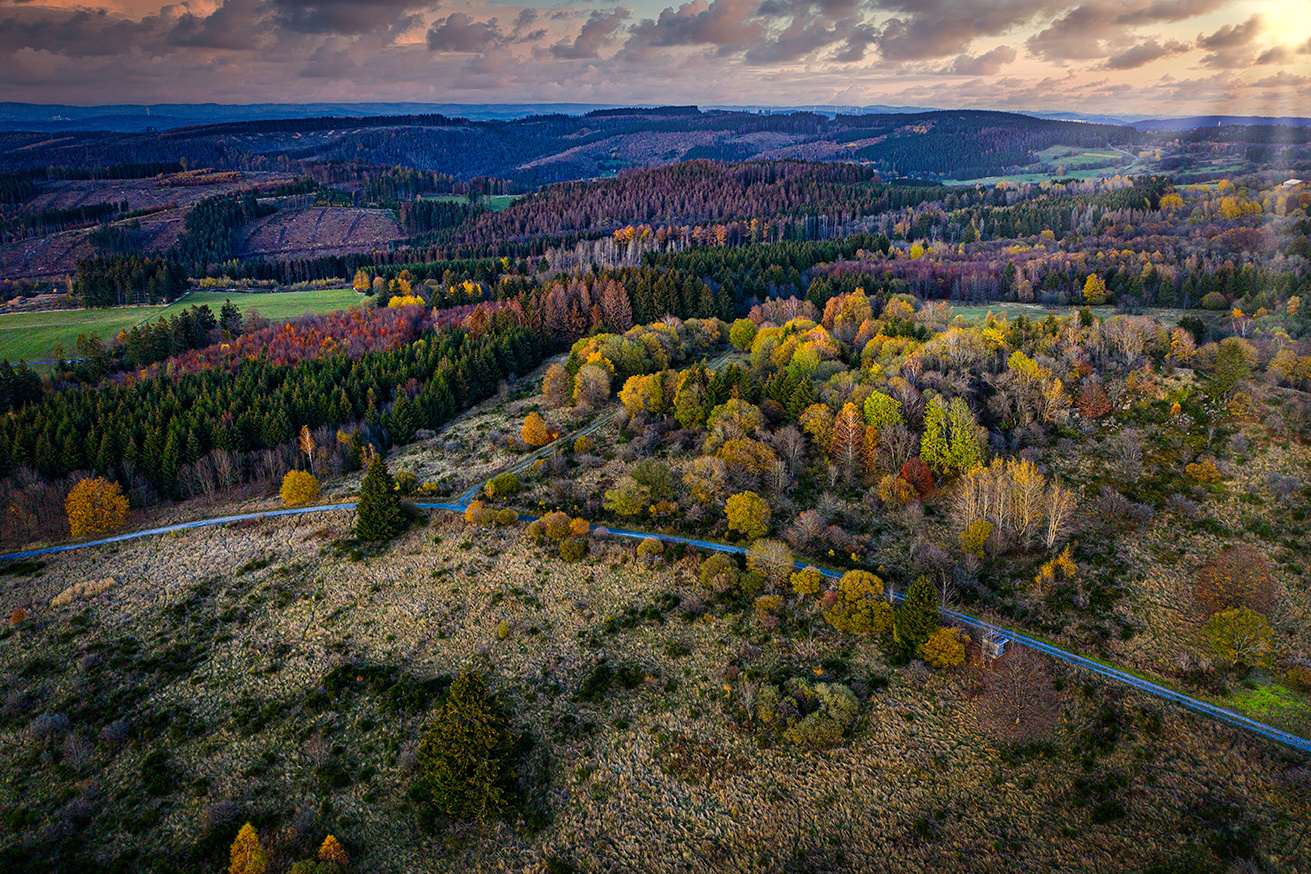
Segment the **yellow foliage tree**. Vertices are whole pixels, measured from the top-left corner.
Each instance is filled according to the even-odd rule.
[[[248,822],[240,830],[230,849],[230,859],[229,874],[263,874],[267,866],[267,855],[252,824]]]
[[[838,630],[855,634],[884,634],[893,627],[893,608],[883,597],[883,581],[873,574],[865,571],[854,570],[846,573],[839,582],[836,597],[824,614],[826,620]],[[825,604],[834,596],[825,596]]]
[[[732,495],[727,499],[725,508],[728,521],[728,529],[740,532],[746,539],[755,540],[761,538],[768,532],[770,526],[771,512],[767,501],[753,491],[747,491]]]
[[[106,533],[118,529],[125,523],[128,510],[128,502],[119,485],[100,477],[79,481],[68,494],[65,504],[70,530],[73,536],[78,538]]]
[[[1215,652],[1227,662],[1252,666],[1267,666],[1270,661],[1270,646],[1273,633],[1265,617],[1260,613],[1241,607],[1213,614],[1204,627],[1204,635]]]
[[[551,442],[553,437],[548,429],[544,420],[541,415],[534,411],[529,413],[522,426],[521,437],[527,445],[537,447],[543,446]]]
[[[318,861],[329,862],[345,867],[349,864],[348,857],[344,849],[334,836],[328,835],[323,842],[318,852]]]
[[[825,579],[822,573],[816,567],[806,567],[791,575],[790,581],[794,592],[802,599],[807,595],[816,595],[823,591]]]
[[[1087,278],[1083,291],[1083,296],[1086,303],[1092,305],[1096,305],[1105,304],[1107,297],[1107,288],[1103,279],[1098,274],[1090,274]]]
[[[306,504],[317,498],[320,492],[320,484],[316,477],[308,472],[299,470],[291,470],[285,475],[281,485],[280,495],[286,506],[297,506]]]
[[[962,550],[966,553],[977,557],[981,557],[985,545],[993,530],[993,525],[986,520],[976,519],[963,530],[959,536],[959,540]]]
[[[945,669],[958,666],[964,663],[966,655],[965,645],[956,629],[938,628],[923,645],[922,654],[925,662],[934,668]]]

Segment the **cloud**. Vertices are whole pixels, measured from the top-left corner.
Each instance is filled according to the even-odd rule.
[[[1175,22],[1209,13],[1224,6],[1227,0],[1156,0],[1147,7],[1122,14],[1116,19],[1118,23],[1131,26],[1150,24],[1161,22]]]
[[[1003,66],[1013,62],[1017,56],[1015,49],[1006,45],[1001,45],[982,55],[975,57],[964,54],[959,55],[955,58],[950,66],[939,72],[944,75],[981,76],[991,76],[999,72]]]
[[[1032,20],[1051,5],[1040,0],[987,0],[965,4],[939,0],[875,0],[880,7],[895,12],[894,16],[886,21],[878,42],[882,57],[892,61],[916,61],[964,54],[976,38],[999,35]]]
[[[1099,42],[1105,37],[1122,31],[1122,26],[1118,22],[1117,8],[1089,3],[1075,8],[1043,30],[1027,39],[1026,46],[1033,55],[1052,61],[1083,60],[1105,57],[1105,51]]]
[[[842,40],[841,29],[837,26],[827,25],[821,21],[797,17],[781,32],[748,51],[744,59],[746,63],[763,65],[795,62],[810,56],[819,50]]]
[[[646,61],[655,57],[657,48],[680,47],[713,47],[720,56],[730,55],[756,45],[766,34],[765,23],[754,18],[756,0],[711,0],[708,5],[704,0],[694,0],[675,9],[665,8],[655,20],[645,19],[631,28],[631,35],[622,52],[624,59]]]
[[[1278,45],[1268,49],[1260,54],[1255,61],[1256,65],[1279,64],[1283,64],[1292,63],[1295,59],[1295,53],[1294,49],[1286,45]]]
[[[879,35],[875,27],[867,23],[863,23],[851,28],[848,32],[844,47],[833,56],[833,60],[840,63],[853,63],[861,61],[865,58],[867,46],[876,43]]]
[[[480,53],[501,44],[503,39],[497,20],[493,18],[486,22],[477,22],[470,19],[468,15],[462,12],[454,12],[445,18],[436,20],[426,34],[428,49],[438,52]]]
[[[1311,54],[1311,37],[1306,42],[1300,45],[1296,51],[1300,54]]]
[[[197,16],[188,12],[180,15],[167,38],[172,45],[180,47],[203,48],[237,51],[261,46],[265,40],[259,35],[266,33],[263,24],[267,11],[263,0],[228,0],[207,16]]]
[[[568,60],[591,59],[598,58],[600,50],[611,43],[624,21],[629,18],[629,11],[621,7],[617,7],[609,12],[593,11],[572,44],[563,41],[551,47],[551,52],[555,57]]]
[[[422,22],[414,13],[436,7],[436,3],[410,0],[370,0],[362,3],[357,0],[269,0],[277,22],[290,31],[307,34],[340,34],[357,35],[382,31],[402,32]]]
[[[1223,26],[1210,35],[1198,34],[1197,47],[1211,51],[1200,62],[1202,66],[1221,70],[1244,68],[1251,65],[1252,59],[1249,47],[1262,28],[1261,15],[1254,14],[1241,24]]]
[[[1183,53],[1191,50],[1188,45],[1173,40],[1167,41],[1163,46],[1152,39],[1136,45],[1121,53],[1108,58],[1105,63],[1105,67],[1112,69],[1135,69],[1146,65],[1162,58]]]

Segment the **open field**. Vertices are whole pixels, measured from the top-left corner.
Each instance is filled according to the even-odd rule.
[[[92,333],[106,340],[119,332],[142,322],[153,320],[166,310],[162,306],[144,306],[100,310],[67,310],[37,313],[17,313],[0,315],[0,359],[7,358],[10,362],[48,360],[58,357],[56,347],[62,344],[65,356],[76,357],[75,344],[79,334]]]
[[[195,306],[208,305],[216,317],[226,300],[230,300],[244,313],[255,309],[264,317],[273,320],[289,319],[308,314],[319,314],[353,307],[360,303],[362,297],[351,288],[341,288],[265,293],[253,293],[238,291],[192,291],[161,311],[163,316],[170,317],[180,311]]]
[[[490,195],[479,201],[491,210],[497,212],[505,210],[524,195]],[[468,197],[461,195],[426,195],[421,199],[439,202],[451,202],[464,203],[468,202]]]
[[[309,313],[324,313],[357,305],[361,298],[352,288],[344,288],[256,294],[233,291],[214,291],[192,292],[166,307],[154,306],[91,310],[67,310],[39,313],[0,314],[0,357],[15,362],[21,360],[50,360],[57,357],[56,347],[62,343],[65,356],[76,357],[75,342],[80,333],[93,333],[107,342],[116,334],[135,325],[170,317],[191,306],[209,305],[216,317],[225,300],[231,299],[242,311],[257,310],[266,318],[277,320],[294,318]]]
[[[1005,315],[1009,320],[1022,316],[1031,321],[1044,319],[1049,314],[1059,317],[1067,316],[1078,311],[1082,307],[1072,306],[1045,306],[1041,304],[1032,304],[1009,302],[995,302],[987,304],[962,306],[952,305],[953,316],[960,316],[971,322],[980,322],[990,313]],[[1176,308],[1144,308],[1140,314],[1154,319],[1166,326],[1176,326],[1186,311]],[[1109,306],[1089,307],[1096,317],[1103,320],[1114,317],[1117,313],[1115,307]]]

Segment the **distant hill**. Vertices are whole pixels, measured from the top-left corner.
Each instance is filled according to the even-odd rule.
[[[1132,122],[1129,125],[1140,131],[1186,131],[1201,128],[1223,126],[1264,126],[1279,125],[1293,127],[1311,127],[1311,118],[1303,117],[1276,117],[1215,115],[1165,119],[1151,119]]]
[[[628,168],[648,168],[690,159],[843,161],[863,163],[886,175],[922,179],[967,179],[1022,171],[1039,160],[1036,153],[1056,145],[1086,148],[1137,144],[1145,135],[1130,127],[1038,118],[1022,114],[968,110],[944,110],[895,113],[709,110],[693,107],[587,107],[587,113],[554,112],[510,119],[479,118],[432,110],[452,108],[408,103],[394,115],[353,115],[348,110],[375,109],[375,105],[315,105],[294,116],[276,115],[282,106],[239,107],[244,118],[224,120],[223,111],[206,114],[203,107],[152,107],[172,120],[193,122],[164,130],[116,131],[0,131],[0,169],[25,170],[51,166],[79,168],[186,161],[189,166],[262,171],[280,163],[364,162],[438,172],[463,180],[492,176],[529,189],[545,183],[606,177]],[[38,108],[11,103],[0,107],[16,127],[31,122]],[[136,111],[141,108],[83,108],[84,120],[104,119],[111,110]],[[578,104],[559,104],[553,109],[579,109]]]

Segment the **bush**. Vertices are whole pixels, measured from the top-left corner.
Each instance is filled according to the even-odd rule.
[[[500,526],[505,527],[515,524],[518,520],[518,512],[512,509],[507,508],[500,511],[496,514],[496,524]]]
[[[122,527],[126,520],[128,509],[128,502],[120,486],[101,477],[79,481],[70,491],[65,502],[67,516],[72,536],[78,538],[107,533]]]
[[[726,593],[736,586],[739,580],[739,572],[735,563],[727,556],[721,553],[715,553],[704,560],[700,567],[699,581],[701,586],[718,594]]]
[[[570,536],[571,530],[571,518],[566,514],[557,510],[541,518],[545,535],[553,539],[561,540]]]
[[[503,784],[514,738],[509,732],[505,716],[488,691],[484,680],[479,674],[465,673],[453,683],[447,697],[423,737],[418,754],[420,769],[419,789],[441,813],[457,818],[474,817],[483,820],[500,812],[506,804],[506,794]]]
[[[1305,693],[1311,693],[1311,665],[1299,664],[1289,668],[1285,675],[1285,683],[1294,690]]]
[[[856,634],[884,634],[892,627],[893,611],[891,606],[883,597],[883,584],[880,578],[868,572],[854,570],[844,574],[838,584],[838,592],[824,598],[826,620],[839,631]]]
[[[929,637],[922,647],[923,660],[931,666],[940,669],[945,669],[961,665],[966,661],[965,641],[961,639],[960,633],[950,628],[940,628]]]
[[[307,471],[291,470],[284,477],[280,491],[281,500],[288,506],[298,506],[307,504],[318,498],[320,491],[319,480]]]
[[[518,478],[513,472],[504,472],[491,479],[485,486],[484,490],[487,497],[493,500],[514,495],[520,492],[522,487]]]
[[[478,527],[486,526],[499,522],[499,516],[496,510],[485,505],[482,501],[474,500],[465,509],[464,516],[466,523]]]
[[[821,749],[837,745],[854,723],[859,712],[859,702],[850,688],[842,684],[819,683],[814,686],[813,693],[818,705],[816,709],[783,732],[786,738],[797,745],[815,749]]]
[[[637,553],[638,557],[644,559],[647,563],[651,563],[659,559],[663,559],[665,551],[664,543],[659,538],[651,537],[647,537],[640,542],[637,549]]]
[[[572,537],[561,542],[559,548],[559,553],[562,560],[572,563],[580,561],[587,554],[587,542],[586,538]]]

